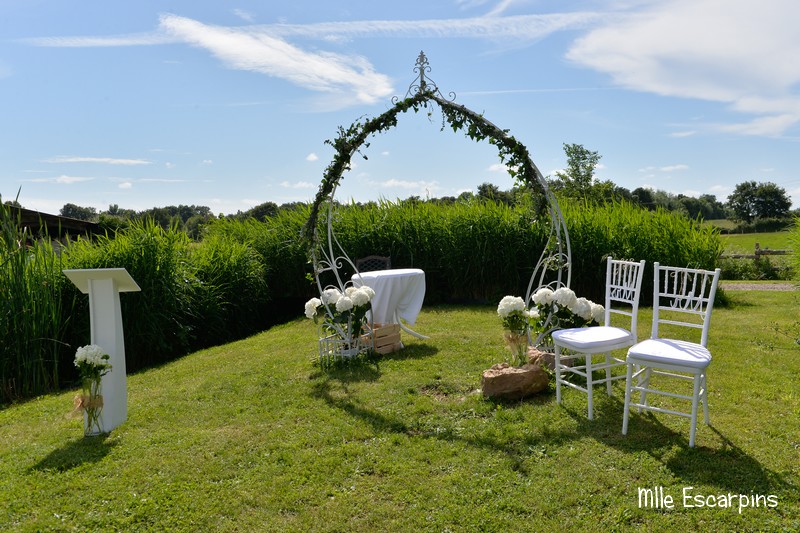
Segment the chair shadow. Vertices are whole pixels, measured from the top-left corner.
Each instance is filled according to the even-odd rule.
[[[676,431],[665,426],[656,414],[649,412],[637,413],[634,409],[630,412],[627,436],[621,434],[624,404],[621,399],[613,397],[610,402],[601,402],[599,407],[595,404],[594,420],[587,420],[586,413],[564,408],[570,416],[579,422],[576,436],[593,438],[604,444],[624,452],[644,452],[659,462],[678,479],[688,484],[705,484],[715,486],[727,492],[737,493],[749,491],[764,494],[772,492],[800,489],[779,473],[771,471],[741,449],[715,427],[698,422],[698,432],[713,431],[722,443],[720,449],[703,446],[689,447],[689,432],[688,421],[682,431]],[[610,419],[615,424],[607,424]]]
[[[109,439],[109,434],[102,434],[98,436],[86,437],[74,439],[63,446],[53,451],[30,468],[29,470],[42,471],[54,471],[64,472],[87,463],[95,463],[103,459],[118,442]]]
[[[763,494],[799,490],[779,473],[767,469],[712,426],[703,426],[705,430],[711,429],[723,441],[720,449],[699,446],[691,449],[688,445],[688,427],[685,435],[664,426],[653,413],[631,414],[627,436],[621,434],[623,402],[615,397],[609,402],[599,402],[595,406],[594,420],[589,420],[584,409],[577,411],[556,403],[553,387],[536,396],[520,401],[487,400],[511,409],[515,405],[535,403],[561,409],[578,422],[577,429],[553,430],[545,425],[519,440],[504,440],[501,435],[487,436],[472,436],[452,431],[421,432],[412,422],[398,415],[381,413],[362,404],[352,397],[347,386],[348,381],[330,375],[315,384],[312,394],[329,405],[371,425],[378,431],[402,434],[412,437],[456,441],[506,454],[511,462],[513,469],[523,475],[527,475],[525,464],[534,450],[563,445],[589,437],[618,450],[629,453],[645,452],[658,461],[677,478],[689,484],[709,484],[729,492],[751,491]],[[681,449],[675,453],[676,445]]]

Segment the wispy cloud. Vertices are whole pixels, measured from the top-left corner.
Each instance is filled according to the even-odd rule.
[[[254,20],[254,16],[251,13],[241,9],[234,9],[232,13],[241,19],[248,22],[252,22]]]
[[[279,184],[284,188],[297,189],[312,189],[316,187],[316,185],[312,183],[303,181],[299,181],[294,183],[291,183],[287,181],[284,181]]]
[[[494,17],[479,17],[452,19],[357,21],[339,22],[330,22],[300,25],[284,24],[252,26],[250,30],[286,37],[297,36],[309,38],[326,39],[334,35],[340,38],[377,37],[442,38],[469,38],[495,40],[532,42],[562,30],[586,28],[605,18],[605,14],[594,12],[574,12]]]
[[[306,160],[311,162],[316,161],[320,158],[318,156],[317,154],[312,152],[313,153],[309,153],[306,157]]]
[[[90,157],[68,156],[59,156],[43,160],[47,163],[99,163],[113,165],[124,165],[128,166],[143,165],[148,165],[153,163],[151,161],[139,159],[125,159],[102,157]]]
[[[278,24],[231,27],[205,24],[199,21],[171,14],[162,15],[157,29],[153,32],[103,37],[49,37],[24,40],[30,45],[57,47],[97,47],[171,44],[182,43],[205,49],[229,68],[256,72],[282,79],[301,87],[327,95],[318,101],[317,109],[332,109],[360,103],[372,104],[394,93],[390,79],[377,71],[365,57],[318,50],[310,51],[288,41],[293,38],[317,39],[327,43],[362,37],[459,38],[481,39],[507,43],[530,43],[558,31],[587,27],[603,15],[590,12],[533,15],[472,17],[463,19],[335,22],[300,25]],[[504,2],[494,10],[499,13]],[[237,15],[247,17],[244,11]]]
[[[37,183],[51,183],[71,185],[72,184],[94,180],[96,178],[90,177],[72,176],[66,175],[62,175],[57,177],[39,178],[35,178],[24,180],[25,181]]]
[[[712,125],[715,129],[741,134],[775,136],[800,123],[800,63],[795,59],[800,53],[800,41],[797,37],[796,22],[800,16],[800,5],[794,0],[767,0],[757,7],[748,0],[676,0],[644,3],[641,9],[608,19],[574,43],[566,56],[574,62],[608,74],[618,85],[631,89],[669,96],[707,100],[728,104],[731,110],[754,117],[736,124]]]
[[[391,94],[393,89],[388,77],[375,71],[367,59],[360,56],[350,56],[328,52],[310,52],[265,32],[209,25],[188,18],[172,15],[162,15],[160,26],[163,31],[182,40],[187,43],[207,50],[230,68],[257,72],[284,79],[305,88],[326,93],[345,93],[362,103],[373,103]]]
[[[663,166],[658,169],[663,172],[671,172],[687,170],[689,169],[689,166],[684,164],[674,164],[676,165],[673,165]]]

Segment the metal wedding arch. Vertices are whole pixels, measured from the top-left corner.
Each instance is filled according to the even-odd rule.
[[[352,285],[352,279],[343,278],[343,272],[353,272],[359,276],[358,269],[339,242],[333,230],[338,204],[335,200],[336,190],[354,155],[369,145],[367,138],[397,126],[398,114],[438,105],[442,114],[442,129],[447,122],[455,131],[462,129],[474,141],[487,140],[498,148],[500,158],[516,181],[536,193],[540,199],[535,215],[549,222],[549,237],[534,269],[527,288],[525,300],[529,306],[533,292],[544,286],[552,288],[569,287],[571,279],[571,252],[568,231],[559,205],[543,176],[531,159],[527,148],[513,137],[470,109],[455,103],[455,94],[450,92],[447,100],[427,74],[431,71],[425,52],[420,52],[413,69],[417,76],[410,86],[404,99],[392,98],[393,106],[378,117],[357,121],[346,129],[340,126],[337,139],[325,142],[334,146],[336,153],[326,170],[304,231],[309,244],[314,276],[320,295],[327,289],[334,288],[342,292]],[[351,324],[334,323],[334,304],[323,304],[328,317],[326,329],[320,331],[319,347],[320,361],[324,363],[352,357],[371,350],[374,342],[373,332],[369,329],[362,335],[353,335]],[[533,345],[538,345],[545,333],[541,333],[537,339],[529,339]]]

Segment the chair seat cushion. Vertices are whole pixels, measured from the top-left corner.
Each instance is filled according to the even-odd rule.
[[[628,346],[633,342],[633,337],[630,332],[622,328],[605,326],[594,326],[596,327],[573,328],[554,331],[552,334],[553,341],[559,346],[582,352],[591,351],[596,352],[600,352],[621,347]]]
[[[686,341],[669,339],[649,339],[632,346],[628,351],[628,357],[646,363],[684,366],[692,368],[704,368],[708,366],[711,360],[711,352],[700,344]]]

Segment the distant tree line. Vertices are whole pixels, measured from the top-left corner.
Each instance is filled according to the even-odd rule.
[[[791,201],[784,188],[770,182],[745,181],[739,184],[723,204],[712,193],[696,197],[639,187],[631,191],[608,180],[599,180],[594,176],[601,157],[598,152],[589,150],[582,145],[565,143],[563,147],[567,160],[566,168],[546,178],[551,190],[559,197],[578,199],[596,205],[617,201],[629,202],[648,210],[661,209],[683,213],[689,218],[706,220],[729,219],[740,223],[740,229],[748,228],[769,231],[787,226],[793,217],[799,215],[798,210],[790,211]],[[216,217],[207,206],[186,205],[155,207],[142,211],[121,208],[115,204],[110,205],[108,210],[99,212],[94,208],[67,203],[59,210],[62,216],[99,223],[104,228],[112,232],[129,226],[132,221],[149,219],[164,228],[177,227],[194,239],[201,239],[203,226]],[[404,202],[432,202],[440,204],[477,200],[516,205],[530,192],[519,187],[504,191],[494,184],[486,182],[478,185],[476,193],[467,191],[457,197],[423,198],[416,196],[408,197]],[[275,216],[283,210],[292,210],[306,203],[300,202],[279,204],[267,201],[250,209],[221,217],[239,220],[251,218],[262,220]]]

